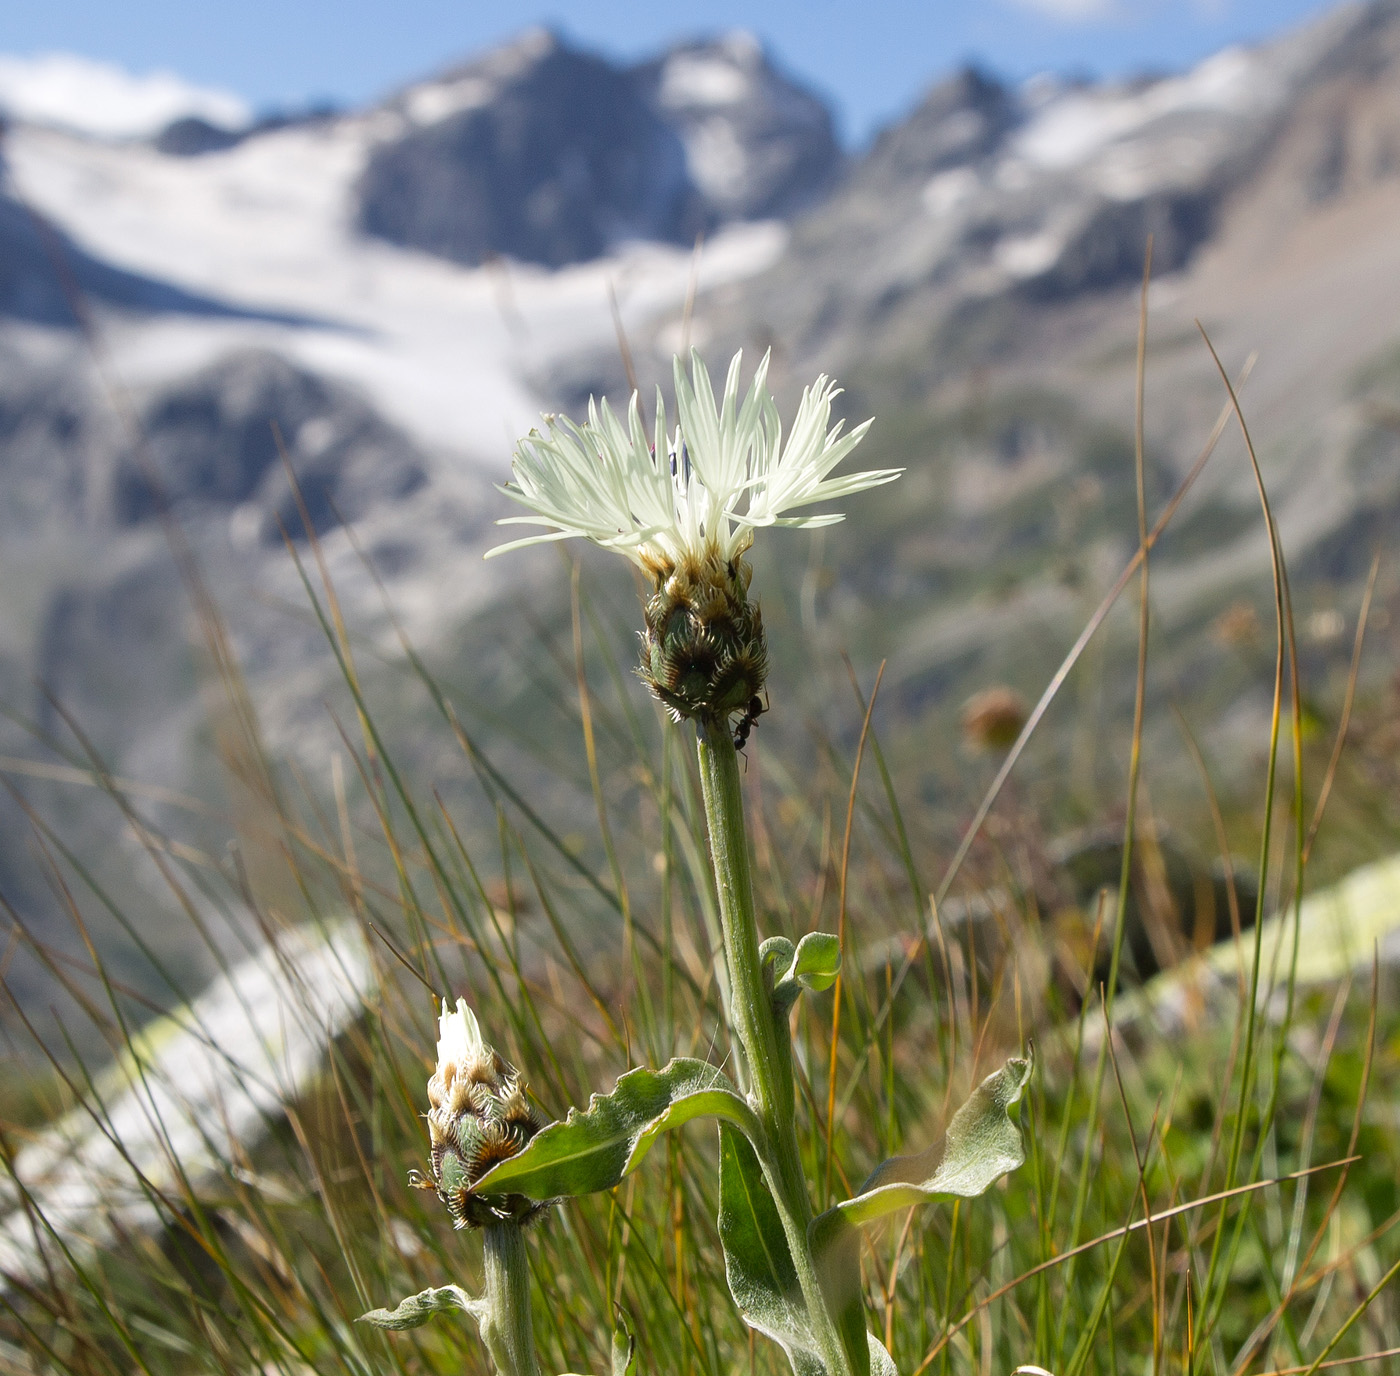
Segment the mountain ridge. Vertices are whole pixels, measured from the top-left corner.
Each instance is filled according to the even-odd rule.
[[[834,180],[841,159],[830,112],[820,100],[777,70],[756,40],[741,34],[677,44],[653,59],[627,67],[569,44],[555,30],[540,29],[390,98],[378,107],[407,126],[381,140],[371,153],[357,189],[357,224],[368,234],[474,266],[499,254],[551,267],[589,260],[630,236],[687,244],[724,222],[788,215],[818,197]]]
[[[540,721],[540,692],[513,657],[507,600],[527,598],[542,625],[563,611],[550,552],[482,565],[512,442],[545,409],[573,409],[595,393],[626,394],[621,329],[646,396],[686,338],[718,365],[733,347],[772,351],[772,377],[786,405],[819,370],[841,379],[847,416],[877,415],[861,461],[908,469],[896,486],[867,495],[797,562],[780,532],[764,551],[765,620],[804,628],[803,655],[889,665],[882,701],[898,786],[949,812],[965,772],[948,747],[966,693],[1000,680],[1033,697],[1137,538],[1132,426],[1138,287],[1147,232],[1155,233],[1148,336],[1147,496],[1157,512],[1220,412],[1222,390],[1193,322],[1202,318],[1232,373],[1262,349],[1243,397],[1293,567],[1301,625],[1345,623],[1374,542],[1393,539],[1400,512],[1400,254],[1400,3],[1377,0],[1256,50],[1229,52],[1177,76],[1111,87],[1047,81],[1012,87],[975,68],[950,74],[856,159],[829,161],[821,121],[794,81],[791,109],[747,98],[771,60],[739,39],[678,46],[626,78],[591,68],[648,130],[669,106],[668,149],[734,147],[673,202],[714,227],[697,253],[674,220],[669,241],[623,236],[607,198],[538,222],[593,258],[547,267],[490,247],[477,266],[359,232],[364,174],[377,152],[492,106],[482,62],[508,87],[549,54],[538,43],[453,68],[366,109],[270,129],[191,157],[15,125],[6,146],[15,192],[93,263],[233,308],[230,313],[152,312],[148,303],[90,292],[99,359],[60,320],[15,314],[0,323],[0,469],[12,594],[0,613],[0,683],[27,717],[62,726],[31,683],[37,668],[92,727],[112,769],[171,787],[208,783],[207,742],[177,578],[136,476],[145,471],[103,399],[103,368],[143,425],[176,516],[197,542],[266,719],[268,742],[314,772],[339,745],[319,705],[336,680],[303,617],[299,576],[276,531],[293,513],[266,426],[274,418],[318,505],[324,550],[348,617],[389,667],[402,655],[383,593],[424,655],[443,657],[494,721]],[[1227,442],[1153,556],[1154,702],[1186,701],[1223,776],[1243,769],[1268,701],[1220,620],[1242,604],[1267,623],[1268,555],[1250,470]],[[775,651],[775,677],[807,711],[825,680]],[[422,747],[393,668],[379,667],[408,754]],[[23,848],[0,845],[0,877],[37,908],[44,895],[19,884]],[[1305,671],[1323,676],[1336,636],[1304,640]],[[1400,592],[1385,574],[1376,605],[1400,625]],[[27,757],[35,742],[5,725],[0,748]],[[121,845],[81,815],[117,859]],[[1106,664],[1126,642],[1109,627]],[[1124,706],[1107,688],[1103,720]]]

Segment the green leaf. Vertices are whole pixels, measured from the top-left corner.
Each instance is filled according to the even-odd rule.
[[[890,1354],[881,1341],[872,1334],[867,1333],[870,1364],[870,1376],[898,1376],[897,1369]]]
[[[822,1218],[838,1213],[850,1224],[861,1225],[903,1207],[936,1199],[979,1196],[996,1181],[1025,1162],[1020,1126],[1009,1116],[1008,1109],[1018,1102],[1033,1070],[1033,1055],[1009,1059],[1002,1068],[986,1078],[954,1115],[943,1139],[927,1152],[912,1156],[891,1158],[874,1171],[858,1196],[839,1205]]]
[[[745,1134],[756,1137],[761,1133],[753,1111],[719,1068],[695,1059],[678,1058],[659,1071],[640,1067],[621,1076],[611,1094],[592,1096],[587,1110],[570,1110],[567,1119],[544,1128],[521,1153],[498,1164],[477,1182],[476,1191],[485,1194],[511,1192],[542,1200],[581,1195],[611,1188],[635,1168],[659,1134],[701,1116],[714,1116],[736,1125]]]
[[[862,1376],[868,1359],[870,1376],[888,1376],[893,1368],[888,1353],[865,1333],[860,1273],[858,1226],[900,1208],[940,1198],[978,1196],[1004,1174],[1024,1163],[1024,1150],[1020,1129],[1007,1112],[1019,1099],[1032,1071],[1032,1059],[1013,1058],[986,1079],[954,1115],[943,1139],[930,1150],[916,1156],[892,1158],[877,1169],[858,1196],[827,1211],[809,1225],[809,1238],[823,1292],[855,1371]]]
[[[452,1284],[443,1287],[427,1289],[402,1301],[392,1311],[384,1308],[376,1309],[361,1316],[360,1321],[369,1323],[378,1328],[397,1331],[415,1328],[427,1322],[434,1314],[450,1312],[464,1312],[479,1320],[484,1312],[484,1301],[474,1299],[460,1287]]]
[[[790,968],[785,978],[797,980],[804,988],[814,991],[823,991],[833,985],[841,966],[841,953],[839,940],[835,935],[813,931],[804,936],[799,942]]]
[[[774,971],[774,983],[785,977],[794,959],[796,948],[788,938],[780,936],[766,938],[760,945],[760,967],[771,964]]]
[[[635,1338],[625,1320],[618,1313],[613,1330],[611,1352],[611,1376],[630,1376],[635,1363]]]
[[[784,1348],[797,1376],[824,1376],[825,1368],[819,1358],[795,1268],[782,1224],[754,1149],[742,1135],[724,1123],[720,1124],[719,1234],[724,1253],[726,1276],[732,1296],[746,1324],[778,1342]]]
[[[870,1376],[870,1357],[860,1270],[860,1234],[838,1210],[830,1210],[809,1224],[809,1242],[828,1311],[832,1316],[853,1373],[857,1376]]]
[[[719,1230],[731,1294],[746,1323],[783,1346],[796,1376],[826,1376],[781,1220],[754,1149],[738,1132],[720,1123],[720,1197]],[[860,1287],[858,1233],[834,1214],[831,1244],[817,1258],[820,1282],[837,1319],[838,1330],[855,1376],[896,1376],[886,1353],[881,1366],[874,1353],[878,1342],[866,1334]]]
[[[815,932],[806,934],[795,947],[786,937],[767,938],[760,948],[760,961],[773,967],[773,1000],[779,1011],[786,1012],[804,989],[816,992],[825,991],[834,983],[841,966],[841,953],[838,937],[827,933]]]

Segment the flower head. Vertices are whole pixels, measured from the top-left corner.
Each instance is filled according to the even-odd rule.
[[[524,1083],[517,1071],[485,1043],[471,1008],[460,998],[451,1012],[444,998],[440,1017],[435,1070],[427,1085],[431,1180],[413,1171],[409,1180],[418,1187],[436,1190],[458,1227],[479,1226],[509,1218],[523,1221],[543,1207],[518,1195],[484,1196],[474,1193],[474,1186],[495,1164],[519,1153],[543,1125],[526,1099]]]
[[[732,358],[722,397],[717,401],[705,365],[693,350],[688,378],[678,357],[673,364],[677,420],[672,428],[658,388],[653,433],[647,436],[635,392],[623,420],[606,401],[590,403],[585,425],[552,416],[518,443],[513,466],[515,481],[501,490],[534,514],[503,518],[502,524],[536,524],[551,530],[493,548],[492,555],[530,544],[581,536],[623,554],[661,581],[688,558],[728,564],[749,548],[755,528],[766,526],[820,527],[843,519],[841,513],[784,514],[893,480],[903,470],[883,470],[828,476],[867,434],[869,420],[843,435],[843,422],[829,427],[831,403],[840,390],[824,375],[804,391],[791,431],[785,438],[775,402],[767,387],[768,355],[763,358],[745,395],[740,399],[741,352]]]
[[[805,390],[787,438],[767,382],[769,359],[765,354],[745,395],[740,388],[741,353],[732,358],[722,396],[717,401],[705,365],[692,350],[689,378],[678,357],[673,364],[677,422],[671,427],[658,389],[653,432],[648,438],[635,393],[623,421],[605,401],[590,403],[586,424],[547,416],[545,432],[533,431],[516,447],[513,482],[500,490],[532,512],[500,522],[549,526],[549,531],[500,546],[489,553],[579,536],[625,555],[652,577],[639,674],[673,715],[718,728],[740,713],[751,725],[767,673],[767,653],[758,605],[747,598],[751,572],[743,558],[759,526],[821,527],[843,519],[841,513],[786,514],[891,481],[903,470],[878,470],[829,476],[866,435],[869,420],[843,435],[843,422],[830,426],[831,403],[839,391],[825,375]]]

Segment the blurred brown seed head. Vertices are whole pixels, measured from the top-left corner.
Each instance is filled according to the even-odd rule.
[[[1015,742],[1027,720],[1028,708],[1020,694],[1007,685],[995,685],[979,692],[967,700],[962,709],[961,721],[965,745],[976,752],[1005,751]]]

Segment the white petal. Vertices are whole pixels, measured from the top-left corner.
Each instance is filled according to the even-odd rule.
[[[490,554],[541,542],[581,536],[642,563],[643,548],[676,560],[711,549],[728,558],[746,548],[754,527],[782,524],[809,528],[839,519],[839,514],[783,519],[784,511],[844,496],[893,480],[901,469],[828,476],[866,436],[869,420],[843,436],[843,423],[829,427],[831,404],[840,390],[824,375],[805,390],[785,443],[778,409],[767,385],[770,357],[765,353],[741,402],[742,353],[730,361],[721,398],[716,398],[704,361],[692,350],[688,375],[679,357],[672,366],[678,422],[671,432],[659,389],[652,438],[647,439],[635,393],[623,418],[605,401],[590,401],[585,425],[551,415],[516,446],[513,483],[500,490],[535,514],[506,518],[502,523],[539,524],[547,532],[496,547]]]
[[[460,1066],[485,1055],[486,1047],[474,1014],[464,999],[459,998],[453,1011],[447,1011],[447,999],[443,1000],[439,1022],[440,1032],[437,1048],[437,1065],[440,1067],[450,1062]]]

